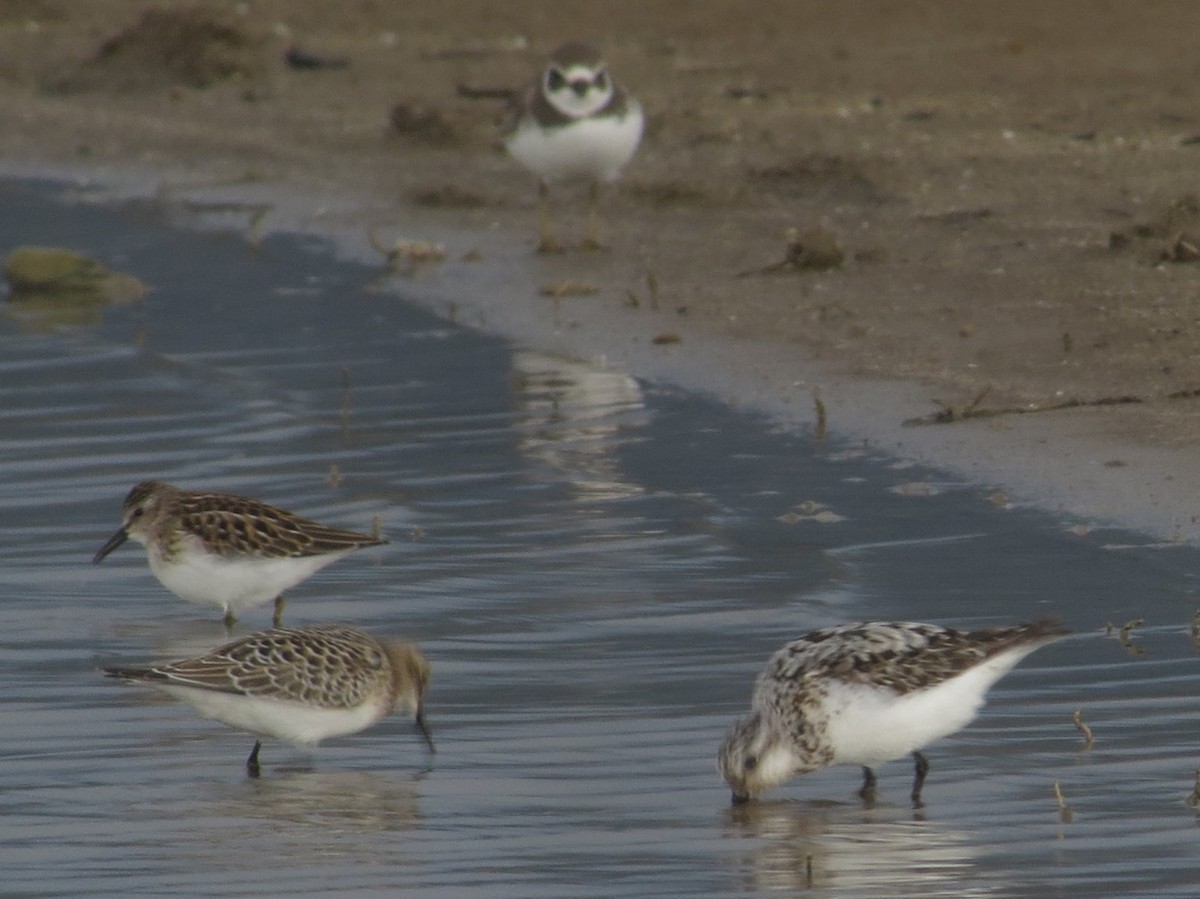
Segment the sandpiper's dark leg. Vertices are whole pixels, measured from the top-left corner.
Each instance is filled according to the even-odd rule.
[[[929,768],[929,763],[926,757],[920,751],[914,751],[913,755],[915,762],[915,775],[911,797],[915,805],[921,805],[921,795],[923,787]]]
[[[561,252],[562,248],[555,239],[552,233],[549,200],[549,188],[545,181],[539,181],[539,244],[536,252],[544,254]]]
[[[859,791],[858,795],[868,803],[874,803],[876,792],[876,777],[873,771],[869,767],[863,766],[862,770],[864,775],[863,783]]]
[[[252,778],[257,778],[260,774],[260,768],[258,758],[261,747],[261,741],[257,739],[251,753],[246,763],[247,775]]]
[[[604,248],[598,237],[599,198],[600,188],[599,184],[593,181],[589,186],[588,199],[587,226],[583,248],[587,250],[600,250]]]
[[[231,610],[227,609],[223,618],[223,623],[226,629],[231,629],[236,621],[236,617]]]
[[[281,593],[274,601],[273,627],[279,627],[282,622],[282,616],[285,605],[285,601],[284,597]]]

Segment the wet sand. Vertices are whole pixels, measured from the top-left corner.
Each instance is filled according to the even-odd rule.
[[[1200,432],[1200,334],[1193,305],[1200,285],[1200,205],[1191,196],[1200,155],[1193,46],[1200,9],[1186,4],[855,4],[780,3],[734,4],[614,3],[572,9],[568,21],[531,2],[360,3],[338,8],[306,0],[234,4],[225,11],[142,18],[157,5],[130,0],[9,0],[0,10],[0,165],[9,172],[77,173],[131,193],[155,192],[166,201],[264,203],[265,215],[242,209],[248,238],[277,227],[336,234],[345,252],[384,262],[368,241],[433,240],[448,247],[445,261],[423,267],[401,287],[456,319],[544,347],[666,378],[815,428],[818,390],[832,439],[862,439],[1003,489],[1009,499],[1060,508],[1085,524],[1119,522],[1170,540],[1196,540],[1194,447]],[[534,185],[497,147],[498,89],[518,87],[555,45],[571,36],[602,46],[617,78],[644,102],[650,123],[643,148],[603,204],[607,252],[535,256]],[[792,228],[836,241],[845,261],[826,271],[785,263]],[[566,191],[557,202],[559,234],[568,241],[583,234],[583,201]],[[960,421],[938,425],[904,425],[947,409]],[[596,291],[570,296],[570,282]]]

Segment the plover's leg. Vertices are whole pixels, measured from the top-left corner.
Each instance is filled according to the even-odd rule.
[[[600,186],[598,182],[593,181],[589,186],[588,197],[587,228],[582,248],[586,250],[599,250],[604,249],[604,245],[600,242],[598,235],[598,215]]]
[[[539,244],[536,251],[543,254],[561,252],[562,248],[552,235],[549,199],[549,187],[545,181],[539,181]]]
[[[911,797],[915,805],[921,805],[921,793],[929,768],[929,763],[926,757],[919,751],[912,752],[915,762],[915,775]]]
[[[864,775],[863,783],[857,794],[867,803],[873,803],[875,799],[876,789],[876,777],[873,771],[869,767],[863,766],[862,770]]]
[[[257,778],[260,774],[260,768],[258,758],[261,747],[261,740],[256,740],[251,753],[246,762],[247,775],[252,778]]]
[[[273,627],[279,627],[281,624],[283,611],[286,603],[283,595],[279,594],[274,601]]]
[[[231,609],[227,609],[223,618],[223,623],[227,630],[232,628],[237,619]]]

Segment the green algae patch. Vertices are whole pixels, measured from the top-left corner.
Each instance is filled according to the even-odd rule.
[[[111,270],[92,258],[63,248],[24,246],[12,250],[4,260],[3,275],[8,285],[9,309],[27,322],[48,325],[90,324],[98,321],[104,305],[134,302],[147,293],[147,286],[135,276]]]

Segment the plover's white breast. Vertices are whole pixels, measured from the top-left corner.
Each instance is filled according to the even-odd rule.
[[[514,158],[548,182],[578,180],[607,182],[615,179],[623,166],[629,162],[638,146],[642,135],[644,119],[640,105],[631,98],[625,111],[621,116],[610,115],[582,118],[563,125],[541,126],[530,114],[523,117],[514,133],[508,138],[507,148]]]

